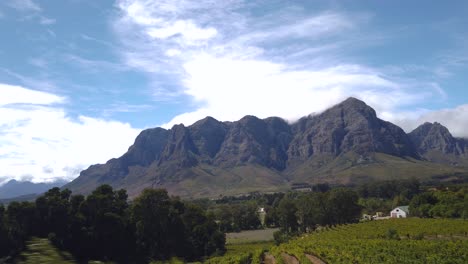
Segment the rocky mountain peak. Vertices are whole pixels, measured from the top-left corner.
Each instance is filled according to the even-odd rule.
[[[459,147],[458,140],[454,138],[447,128],[439,123],[430,123],[426,122],[414,130],[409,134],[410,137],[414,143],[419,153],[424,154],[430,151],[434,151],[434,150],[442,152],[444,154],[452,154],[459,155],[463,151]]]
[[[207,156],[213,158],[219,150],[223,141],[224,141],[227,129],[227,125],[211,117],[207,117],[199,121],[198,121],[189,127],[192,139],[197,149],[199,154],[203,156]]]
[[[332,107],[320,114],[301,119],[294,125],[294,129],[298,134],[293,141],[289,149],[290,158],[297,158],[301,160],[307,159],[313,155],[324,154],[332,156],[336,156],[344,152],[353,151],[362,155],[373,152],[380,152],[393,155],[404,156],[416,156],[409,138],[402,129],[388,122],[378,119],[375,110],[362,101],[352,97],[343,102]]]

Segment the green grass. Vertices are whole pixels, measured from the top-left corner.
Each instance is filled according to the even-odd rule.
[[[241,244],[252,243],[269,241],[273,241],[273,233],[279,229],[276,228],[269,228],[271,229],[252,230],[239,232],[237,233],[227,233],[226,236],[226,244]]]
[[[311,263],[306,259],[305,254],[311,254],[317,256],[328,263],[438,263],[454,264],[459,263],[468,263],[468,221],[462,220],[434,219],[426,219],[410,218],[408,219],[394,219],[339,226],[327,230],[306,235],[271,249],[272,253],[278,260],[283,252],[297,257],[303,263]],[[395,232],[389,230],[396,230],[397,236],[388,235]]]
[[[262,260],[264,252],[269,250],[274,245],[273,238],[273,233],[279,229],[264,229],[260,230],[243,231],[238,233],[226,233],[226,253],[222,256],[208,259],[205,263],[210,264],[260,264]]]

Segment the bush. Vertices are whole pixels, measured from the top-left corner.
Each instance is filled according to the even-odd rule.
[[[286,233],[286,232],[280,230],[273,233],[274,238],[275,242],[276,246],[277,245],[288,242],[290,239],[294,237],[294,234],[290,233]]]
[[[396,229],[391,228],[387,230],[385,237],[390,240],[400,240],[400,237]]]

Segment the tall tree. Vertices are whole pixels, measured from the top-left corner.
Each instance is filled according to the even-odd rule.
[[[293,199],[287,196],[285,196],[280,202],[278,206],[278,210],[277,210],[280,226],[283,232],[288,233],[292,233],[297,232],[298,228],[298,222],[296,214],[297,210],[296,204],[295,203]]]

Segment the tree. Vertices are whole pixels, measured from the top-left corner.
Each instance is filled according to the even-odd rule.
[[[44,236],[54,232],[54,237],[59,238],[52,242],[61,247],[63,246],[63,239],[67,236],[69,220],[69,199],[71,194],[70,190],[66,189],[62,191],[57,187],[51,189],[41,196],[37,198],[35,202],[39,225],[35,233],[40,236]]]
[[[12,243],[10,238],[6,221],[5,211],[5,207],[1,203],[0,205],[0,261],[1,263],[1,258],[9,255],[12,251]]]
[[[313,229],[316,223],[314,217],[315,210],[313,202],[313,198],[311,194],[306,194],[299,197],[296,203],[297,209],[296,215],[298,219],[300,226],[301,232],[307,232],[307,230],[312,229]]]
[[[171,231],[169,228],[169,214],[171,203],[168,195],[166,191],[161,189],[145,189],[135,200],[132,209],[132,221],[136,227],[136,241],[139,251],[150,258],[157,259],[166,259],[170,256],[166,241],[170,239]]]
[[[80,259],[91,259],[114,260],[124,261],[133,255],[134,244],[133,246],[132,230],[129,223],[127,195],[125,190],[114,191],[112,187],[108,185],[101,185],[86,198],[85,200],[83,196],[73,196],[70,202],[69,211],[70,215],[69,234],[66,241],[66,247]]]
[[[224,251],[225,237],[223,233],[219,231],[215,222],[207,218],[207,217],[201,208],[193,204],[186,204],[185,210],[182,215],[182,219],[185,226],[187,240],[185,256],[190,260],[198,259],[201,256],[208,256],[217,251]]]
[[[413,216],[426,217],[431,217],[431,210],[432,208],[438,201],[435,195],[432,193],[425,192],[415,196],[412,199],[409,206],[410,211]]]
[[[35,223],[37,223],[36,212],[34,203],[28,202],[13,202],[8,205],[6,212],[6,224],[8,227],[8,231],[10,239],[11,244],[11,248],[16,252],[21,251],[24,247],[25,240],[32,235],[35,228]]]
[[[357,193],[351,190],[339,188],[331,191],[328,198],[328,207],[331,214],[331,220],[330,224],[342,224],[346,223],[355,222],[359,219],[361,212],[362,208],[358,205],[358,197]]]
[[[297,209],[295,202],[290,198],[286,196],[280,201],[277,211],[280,227],[283,232],[288,233],[293,233],[297,232],[298,228],[298,220],[296,215]]]

